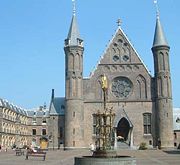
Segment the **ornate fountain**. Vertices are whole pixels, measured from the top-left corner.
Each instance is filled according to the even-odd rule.
[[[93,117],[96,123],[96,129],[95,146],[96,150],[93,152],[93,156],[96,157],[103,157],[112,156],[116,156],[116,152],[114,149],[114,132],[113,125],[115,117],[115,113],[112,113],[112,111],[113,107],[109,108],[106,107],[107,93],[108,86],[107,79],[105,75],[103,75],[100,83],[103,91],[104,101],[104,108],[102,113],[101,114],[100,109],[97,113],[93,114]]]
[[[107,91],[108,87],[107,76],[103,75],[100,83],[103,91],[104,99],[104,106],[102,111],[98,110],[98,112],[92,115],[95,121],[96,127],[95,133],[96,131],[95,144],[95,149],[93,152],[92,156],[75,157],[75,165],[123,165],[136,165],[136,160],[134,157],[126,156],[119,156],[114,148],[114,143],[115,139],[114,135],[114,131],[113,124],[114,126],[115,113],[113,113],[113,107],[109,108],[106,107],[107,99]]]

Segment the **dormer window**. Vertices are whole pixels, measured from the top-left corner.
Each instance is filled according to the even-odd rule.
[[[177,116],[176,123],[180,123],[180,118],[178,117]]]
[[[77,37],[77,41],[78,45],[83,46],[83,40],[78,38]]]
[[[65,46],[69,45],[69,39],[66,39],[65,42]]]
[[[65,106],[63,105],[61,105],[61,109],[65,109]]]

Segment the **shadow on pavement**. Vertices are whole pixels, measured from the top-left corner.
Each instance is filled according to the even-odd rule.
[[[170,150],[168,151],[164,151],[165,153],[170,154],[180,154],[180,150]]]

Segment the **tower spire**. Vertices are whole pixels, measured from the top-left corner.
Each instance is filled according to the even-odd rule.
[[[73,13],[70,27],[68,35],[66,40],[65,41],[65,45],[64,49],[65,53],[65,101],[66,108],[65,115],[65,124],[64,122],[65,131],[64,138],[65,136],[64,143],[64,148],[66,149],[79,148],[83,148],[85,147],[84,138],[84,128],[83,124],[84,122],[82,118],[84,104],[83,99],[83,51],[84,53],[83,41],[80,37],[79,31],[76,19],[76,11],[75,0],[72,0],[73,4]],[[72,136],[72,132],[74,132],[73,134],[77,136]]]
[[[156,135],[155,140],[157,145],[162,148],[172,148],[173,146],[173,131],[172,133],[173,127],[173,117],[172,98],[171,79],[169,61],[169,53],[170,47],[168,44],[164,34],[162,25],[161,24],[159,16],[159,12],[157,4],[157,0],[156,1],[156,11],[157,9],[156,24],[154,38],[152,50],[154,58],[154,71],[155,75],[154,76],[155,106],[156,112],[155,110],[156,121],[155,126],[156,124]]]
[[[154,0],[154,3],[156,7],[156,24],[154,36],[153,47],[160,46],[169,46],[165,36],[164,33],[163,28],[161,24],[159,15],[160,15],[158,4],[157,0]]]
[[[82,46],[83,42],[83,41],[80,37],[80,35],[77,22],[76,17],[76,1],[74,0],[72,0],[73,4],[73,14],[70,27],[69,30],[69,32],[66,40],[65,41],[65,46]]]

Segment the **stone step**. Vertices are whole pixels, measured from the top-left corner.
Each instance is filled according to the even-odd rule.
[[[117,149],[130,149],[130,146],[125,142],[117,142]]]

